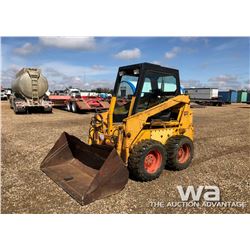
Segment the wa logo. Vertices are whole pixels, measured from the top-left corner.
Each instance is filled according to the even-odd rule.
[[[220,199],[220,191],[218,187],[216,186],[198,186],[198,188],[196,188],[193,186],[188,186],[185,191],[182,186],[177,186],[177,188],[181,197],[182,202],[183,201],[187,201],[191,199],[191,200],[196,201],[200,201],[202,196],[205,201],[219,201]]]

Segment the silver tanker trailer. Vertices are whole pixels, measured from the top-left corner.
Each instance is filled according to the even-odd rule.
[[[46,78],[41,74],[41,70],[36,68],[24,68],[16,74],[16,78],[12,84],[12,90],[13,92],[10,98],[10,106],[16,114],[21,113],[28,113],[26,112],[32,113],[32,111],[40,111],[52,113],[52,102],[47,99],[45,94],[48,89],[48,82]]]

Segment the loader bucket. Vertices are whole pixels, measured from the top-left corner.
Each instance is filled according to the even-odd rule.
[[[107,145],[87,145],[76,137],[63,132],[62,134],[41,164],[41,170],[47,175],[78,202],[82,205],[88,204],[94,201],[111,195],[117,193],[123,189],[128,180],[128,171],[123,162],[117,153],[115,148]]]

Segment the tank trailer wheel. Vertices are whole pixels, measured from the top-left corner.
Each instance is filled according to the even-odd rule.
[[[169,138],[166,144],[167,160],[167,166],[169,169],[180,170],[186,169],[190,164],[192,160],[194,152],[194,148],[192,140],[185,136],[179,135],[181,136],[176,136]]]
[[[165,148],[160,142],[153,140],[144,140],[135,145],[132,150],[129,158],[128,167],[130,174],[130,178],[141,181],[150,181],[155,179],[159,177],[163,170],[166,164]]]
[[[53,109],[51,108],[48,109],[44,112],[48,113],[52,113],[53,111]]]
[[[13,110],[15,114],[26,114],[27,113],[27,109],[22,110],[24,111],[19,111],[14,104]]]
[[[14,104],[13,110],[15,114],[19,114],[19,111],[17,109],[15,105]]]

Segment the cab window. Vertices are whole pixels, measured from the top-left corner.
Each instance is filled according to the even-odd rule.
[[[129,115],[128,114],[132,97],[135,93],[136,88],[139,76],[137,75],[135,75],[125,74],[121,76],[119,86],[116,97],[117,97],[113,117],[114,122],[120,122],[125,118]]]
[[[148,71],[145,76],[143,85],[141,93],[141,97],[138,103],[136,110],[136,112],[144,111],[145,110],[159,104],[160,103],[165,101],[169,98],[175,95],[175,94],[177,90],[177,81],[175,76],[174,75],[158,72]]]

